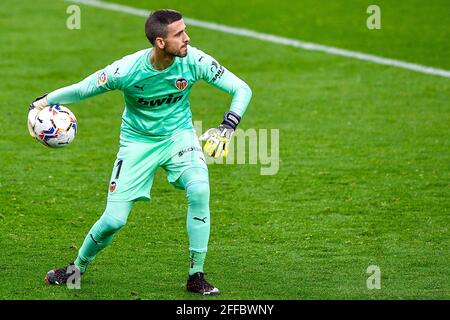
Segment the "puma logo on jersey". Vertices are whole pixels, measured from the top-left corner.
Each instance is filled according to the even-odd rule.
[[[144,88],[145,84],[141,86],[135,85],[134,87],[142,90],[143,92],[144,90]]]
[[[152,106],[152,107],[156,106],[160,106],[164,104],[174,104],[180,101],[183,97],[183,95],[178,96],[174,97],[171,93],[169,96],[157,99],[151,100],[147,100],[143,98],[139,98],[138,97],[137,102],[145,106]]]

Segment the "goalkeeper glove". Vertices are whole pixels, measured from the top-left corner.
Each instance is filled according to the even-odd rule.
[[[205,144],[203,149],[205,153],[212,157],[217,158],[221,156],[226,157],[228,153],[229,144],[230,144],[233,133],[239,123],[241,119],[239,115],[231,111],[225,113],[223,122],[219,126],[218,128],[210,128],[198,138],[202,141],[207,141]]]
[[[49,106],[49,104],[46,98],[47,94],[44,95],[37,98],[31,103],[29,107],[28,118],[28,129],[31,136],[35,138],[37,136],[36,135],[33,130],[35,125],[38,113],[43,109],[48,106]]]

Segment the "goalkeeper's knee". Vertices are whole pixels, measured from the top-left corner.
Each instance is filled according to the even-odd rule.
[[[97,235],[101,237],[109,236],[110,235],[114,234],[118,231],[124,226],[125,226],[126,222],[118,219],[110,215],[106,214],[105,214],[99,219],[101,228],[97,231]]]
[[[210,194],[209,183],[206,181],[198,181],[196,182],[191,184],[186,188],[188,203],[189,206],[194,206],[204,208],[209,206],[209,198]]]
[[[107,237],[114,234],[122,228],[126,223],[129,214],[133,205],[133,202],[108,202],[105,210],[103,214],[96,224],[99,225],[95,229],[96,235],[101,238]]]
[[[189,206],[197,208],[203,211],[207,208],[207,214],[209,214],[209,200],[210,194],[208,174],[207,170],[203,168],[190,168],[185,171],[180,178],[183,185],[186,191]]]

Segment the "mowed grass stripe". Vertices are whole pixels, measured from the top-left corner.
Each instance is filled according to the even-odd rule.
[[[450,71],[421,65],[387,58],[364,53],[347,50],[298,40],[278,36],[254,31],[242,28],[237,28],[219,24],[212,22],[201,21],[186,17],[184,19],[187,24],[211,30],[262,40],[267,42],[300,48],[306,50],[316,51],[370,62],[409,70],[421,73],[445,77],[450,79]],[[148,16],[149,11],[118,4],[98,1],[94,0],[65,0],[75,3],[83,4],[95,7],[129,14],[139,16]]]

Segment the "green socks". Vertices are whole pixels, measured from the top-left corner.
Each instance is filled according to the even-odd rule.
[[[133,202],[108,202],[106,210],[99,220],[94,224],[86,236],[82,245],[78,252],[78,256],[74,263],[81,273],[85,272],[88,265],[96,256],[99,252],[110,244],[115,234],[124,226],[133,205]]]
[[[203,168],[189,168],[183,172],[180,178],[181,183],[185,189],[188,202],[188,208],[186,224],[189,241],[190,263],[189,275],[199,272],[203,272],[203,270],[210,233],[210,219],[209,200],[210,192],[209,187],[208,172]]]
[[[192,275],[198,272],[202,272],[203,274],[203,267],[206,255],[206,252],[202,253],[191,251],[190,252],[190,264],[189,275]]]
[[[89,261],[86,261],[82,259],[78,256],[74,263],[77,268],[79,269],[81,274],[83,274],[86,270],[87,266],[89,263]]]

